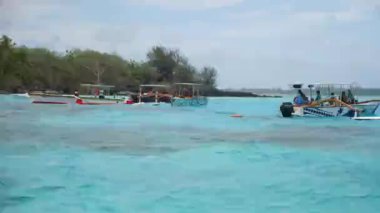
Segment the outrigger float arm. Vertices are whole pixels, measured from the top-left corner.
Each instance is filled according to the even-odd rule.
[[[358,104],[368,103],[373,102],[380,102],[380,99],[371,99],[373,100],[361,101],[363,102],[358,102]]]
[[[342,105],[350,109],[358,112],[362,110],[358,109],[357,109],[350,105],[338,99],[334,98],[328,98],[330,99],[325,99],[320,101],[311,103],[311,104],[300,106],[303,107],[314,107],[318,106],[322,103],[329,102],[334,102]]]

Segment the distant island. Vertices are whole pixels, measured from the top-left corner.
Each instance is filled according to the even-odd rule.
[[[242,90],[235,90],[237,89],[231,90],[232,89],[228,90],[215,89],[217,90],[206,91],[206,95],[208,96],[223,97],[254,97],[273,98],[281,98],[282,96],[283,95],[268,93],[254,92]]]
[[[251,89],[243,88],[245,89],[240,89],[239,91],[256,94],[267,94],[273,96],[295,95],[295,90],[293,89],[288,88],[290,89],[273,88],[275,89],[261,88]],[[355,89],[355,93],[356,95],[365,96],[379,96],[380,94],[380,88],[371,88],[359,87]],[[304,88],[304,92],[307,93],[310,91],[306,88]]]
[[[248,91],[227,91],[217,89],[217,70],[211,66],[205,66],[199,69],[192,65],[187,58],[178,49],[169,49],[162,46],[154,46],[148,51],[145,61],[137,61],[125,59],[116,54],[103,53],[92,50],[82,50],[78,49],[68,50],[63,53],[55,52],[45,48],[32,48],[17,45],[10,37],[3,35],[0,39],[0,93],[13,93],[29,91],[42,91],[51,90],[66,94],[70,94],[79,89],[80,84],[85,83],[113,85],[115,94],[119,91],[137,91],[140,84],[170,84],[176,82],[190,82],[202,84],[205,95],[212,96],[259,97],[270,97],[270,96],[254,94]]]
[[[137,61],[125,59],[116,54],[103,53],[92,50],[85,50],[75,49],[60,53],[43,48],[29,48],[25,46],[19,46],[10,38],[3,35],[0,39],[0,90],[10,91],[23,90],[50,90],[61,91],[64,93],[72,93],[79,88],[81,83],[114,85],[117,91],[137,89],[140,84],[168,84],[174,82],[194,82],[203,84],[209,90],[216,88],[217,70],[210,66],[206,66],[199,69],[192,65],[188,60],[179,50],[166,48],[161,46],[152,47],[147,54],[147,61]]]

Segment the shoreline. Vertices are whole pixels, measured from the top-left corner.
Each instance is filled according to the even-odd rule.
[[[281,98],[284,96],[280,95],[257,94],[249,92],[237,91],[229,91],[215,90],[213,91],[207,91],[202,94],[203,96],[210,97],[224,97],[253,98]],[[73,95],[74,94],[65,93],[61,93],[56,91],[52,92],[44,92],[40,90],[38,91],[32,91],[28,92],[29,95],[44,96],[50,96],[61,97],[61,96],[65,97]],[[3,95],[10,94],[25,94],[25,92],[23,93],[16,93],[8,91],[2,90],[0,90],[0,94],[5,94]],[[116,93],[114,96],[121,96]],[[53,91],[51,90],[46,90],[49,91]]]

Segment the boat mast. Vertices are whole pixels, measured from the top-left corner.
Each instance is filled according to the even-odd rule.
[[[95,69],[93,71],[94,74],[97,78],[97,84],[101,84],[101,77],[105,71],[105,69],[101,67],[98,61],[95,64]]]

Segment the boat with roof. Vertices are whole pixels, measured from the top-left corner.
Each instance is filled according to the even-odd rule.
[[[44,90],[42,91],[31,91],[26,93],[28,94],[23,97],[30,99],[33,104],[44,104],[63,105],[72,103],[76,102],[72,95],[66,95],[54,90]]]
[[[303,87],[303,84],[293,84],[292,86],[297,92],[297,93],[292,102],[285,102],[279,107],[283,117],[301,116],[314,117],[337,117],[344,116],[348,117],[371,116],[375,115],[377,109],[378,109],[380,102],[376,101],[364,101],[360,102],[356,93],[356,91],[359,87],[355,84],[308,84],[306,91]],[[311,97],[310,98],[305,95],[307,89]]]
[[[178,107],[185,106],[205,106],[209,103],[207,97],[201,95],[201,91],[202,86],[201,84],[193,83],[175,83],[173,86],[174,92],[173,99],[172,97],[171,102],[172,106]]]
[[[152,105],[158,105],[161,103],[171,103],[172,96],[170,92],[171,87],[169,85],[161,84],[144,84],[139,86],[139,93],[131,96],[132,101],[137,104],[152,103],[154,104]]]
[[[80,87],[80,94],[77,90],[74,94],[74,98],[76,99],[76,103],[78,104],[91,105],[106,105],[113,104],[124,103],[130,98],[129,96],[121,95],[111,92],[114,90],[115,86],[111,85],[97,84],[81,84]]]
[[[115,86],[110,85],[98,84],[81,84],[79,91],[75,91],[74,95],[69,95],[60,93],[56,91],[37,91],[29,92],[29,97],[32,101],[32,103],[37,104],[82,104],[95,105],[110,104],[123,103],[130,98],[128,95],[119,95],[111,92]]]

